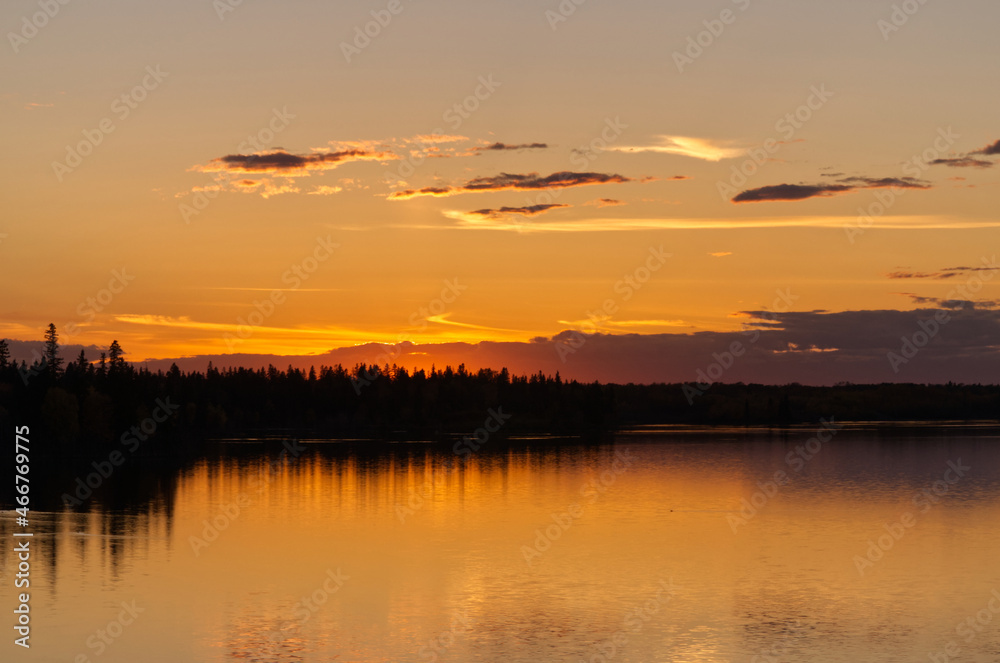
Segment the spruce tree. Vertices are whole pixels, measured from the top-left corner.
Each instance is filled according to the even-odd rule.
[[[62,361],[58,354],[59,350],[58,335],[55,325],[50,323],[45,334],[45,347],[44,354],[46,367],[51,376],[55,377],[59,374]]]

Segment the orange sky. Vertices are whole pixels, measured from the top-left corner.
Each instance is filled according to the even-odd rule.
[[[648,334],[738,330],[742,312],[772,308],[779,292],[795,293],[794,311],[911,310],[948,297],[958,282],[946,272],[990,259],[998,236],[995,62],[995,4],[977,3],[975,11],[928,3],[896,30],[885,28],[893,3],[850,1],[827,5],[747,2],[586,5],[559,21],[557,3],[406,3],[364,48],[344,48],[382,6],[245,3],[219,16],[211,3],[65,5],[35,33],[23,26],[38,6],[18,0],[3,7],[9,45],[3,60],[4,219],[0,220],[0,337],[34,341],[54,321],[67,343],[106,347],[116,337],[133,360],[224,353],[313,354],[366,342],[522,341],[579,328],[609,301],[600,332]],[[991,311],[996,287],[991,281],[972,300]],[[859,209],[877,210],[869,227],[858,227]]]

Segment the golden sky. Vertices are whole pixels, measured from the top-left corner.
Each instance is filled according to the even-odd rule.
[[[106,347],[116,337],[132,360],[231,353],[312,354],[363,343],[522,342],[578,328],[609,302],[598,330],[614,335],[738,331],[748,311],[772,310],[780,292],[794,293],[793,312],[913,311],[961,300],[982,313],[994,309],[993,281],[966,298],[953,292],[992,260],[998,234],[997,43],[992,34],[1000,8],[990,2],[926,3],[912,15],[894,13],[892,2],[682,1],[669,3],[445,2],[144,2],[68,3],[42,15],[39,3],[15,0],[1,10],[8,43],[2,62],[3,217],[0,221],[0,337],[37,341],[50,321],[60,327],[64,343]]]

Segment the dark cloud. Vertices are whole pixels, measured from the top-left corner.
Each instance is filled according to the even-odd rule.
[[[893,188],[916,189],[927,189],[931,188],[930,183],[910,177],[898,178],[890,177],[884,178],[859,177],[855,176],[841,179],[838,182],[855,186],[858,188]]]
[[[584,205],[592,206],[596,206],[600,208],[610,206],[619,206],[628,204],[621,200],[608,198],[601,198],[596,200],[586,202]]]
[[[468,369],[508,367],[514,374],[559,373],[566,379],[640,383],[693,381],[717,364],[734,343],[740,343],[744,352],[718,373],[720,382],[829,384],[840,383],[923,382],[996,383],[1000,370],[1000,311],[936,307],[905,311],[887,310],[770,313],[766,311],[746,311],[750,325],[745,331],[678,334],[586,334],[566,330],[552,337],[538,337],[529,342],[452,343],[397,346],[387,363],[426,368],[465,363]],[[220,355],[148,362],[151,370],[167,369],[174,360],[185,370],[204,369],[210,359],[217,367],[287,365],[305,368],[319,364],[352,366],[360,362],[386,364],[386,346],[372,344],[333,350],[326,354],[295,357],[266,355]],[[888,353],[900,355],[903,341],[922,333],[919,350],[894,370]],[[937,324],[937,331],[929,340],[924,338]]]
[[[970,275],[976,272],[993,272],[1000,268],[996,263],[995,259],[990,260],[983,258],[983,265],[978,267],[962,266],[945,268],[931,272],[901,271],[897,271],[886,274],[887,278],[892,279],[937,279],[941,280],[963,275]]]
[[[445,196],[450,194],[454,190],[449,187],[426,187],[419,189],[412,189],[394,193],[389,196],[390,199],[396,199],[409,198],[419,196]]]
[[[946,279],[960,276],[961,272],[943,270],[936,272],[917,272],[897,271],[886,274],[887,278],[896,280],[897,279]]]
[[[979,150],[974,151],[970,154],[991,155],[1000,155],[1000,140],[997,141]]]
[[[950,167],[967,168],[973,167],[978,168],[990,168],[994,166],[994,162],[981,159],[977,159],[967,156],[963,157],[947,158],[941,158],[930,161],[930,165],[945,165]]]
[[[855,187],[839,184],[820,184],[812,185],[790,184],[781,184],[752,189],[741,192],[731,200],[735,203],[771,201],[786,201],[801,200],[815,197],[830,196],[853,191]]]
[[[997,308],[1000,303],[996,300],[982,300],[944,299],[933,297],[921,296],[914,293],[894,293],[909,297],[914,304],[921,305],[930,305],[945,309],[988,310]]]
[[[572,206],[567,204],[539,204],[535,205],[522,207],[502,207],[494,209],[489,208],[477,210],[468,213],[468,215],[492,219],[510,215],[515,215],[532,216],[544,213],[550,210],[558,208],[567,208]]]
[[[562,171],[541,178],[536,172],[524,175],[504,173],[499,175],[475,178],[458,187],[412,189],[393,193],[388,198],[392,200],[402,200],[424,195],[441,196],[507,190],[540,190],[554,188],[565,188],[588,185],[631,182],[635,180],[620,175],[586,172],[582,173]]]
[[[910,177],[898,178],[893,177],[879,178],[853,176],[839,179],[834,183],[802,184],[785,184],[766,186],[741,192],[732,199],[733,203],[775,201],[793,201],[819,197],[827,197],[855,191],[861,189],[888,188],[915,189],[928,189],[932,186],[927,182]]]
[[[943,158],[936,159],[929,162],[932,165],[943,165],[951,167],[964,168],[992,168],[996,163],[979,158],[975,158],[971,155],[993,156],[1000,155],[1000,140],[997,141],[978,150],[957,157]]]
[[[8,348],[11,354],[10,359],[13,363],[20,364],[23,360],[29,367],[41,361],[44,355],[44,341],[27,341],[11,339],[7,339]],[[89,361],[96,361],[101,353],[108,349],[93,345],[71,344],[60,344],[59,353],[65,364],[76,360],[82,349]]]
[[[231,154],[211,160],[208,164],[195,167],[195,170],[206,172],[216,172],[221,171],[251,173],[271,172],[276,173],[300,171],[315,169],[331,169],[348,162],[365,160],[382,161],[398,159],[397,155],[387,152],[354,149],[332,152],[322,152],[303,155],[293,154],[281,149],[259,154]]]
[[[471,180],[461,188],[465,191],[486,191],[512,189],[521,190],[528,190],[571,187],[595,184],[631,182],[630,178],[615,174],[607,174],[588,172],[582,173],[563,171],[544,177],[539,177],[537,173],[523,175],[502,173],[498,176],[476,178]]]
[[[544,149],[548,148],[548,144],[539,142],[522,144],[507,144],[500,142],[496,142],[486,146],[471,147],[470,152],[479,152],[502,151],[516,150],[533,149]]]

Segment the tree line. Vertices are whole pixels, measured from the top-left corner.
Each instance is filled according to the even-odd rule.
[[[507,415],[493,440],[525,435],[600,436],[626,426],[657,424],[790,425],[834,417],[841,421],[944,420],[995,420],[1000,412],[1000,385],[841,384],[830,387],[747,384],[585,384],[543,374],[511,375],[507,369],[468,371],[465,366],[411,370],[394,365],[320,366],[304,370],[290,366],[284,369],[215,368],[211,363],[205,371],[181,371],[174,363],[169,370],[152,371],[129,363],[117,339],[94,360],[81,351],[71,363],[62,358],[55,325],[48,325],[41,356],[31,363],[11,361],[7,341],[0,341],[0,417],[4,424],[31,425],[44,434],[52,449],[67,451],[114,444],[166,402],[171,415],[155,432],[170,444],[150,446],[162,452],[172,445],[191,445],[206,437],[251,436],[303,436],[396,439],[453,440],[472,433],[497,408]]]

